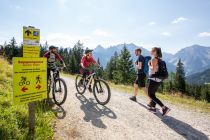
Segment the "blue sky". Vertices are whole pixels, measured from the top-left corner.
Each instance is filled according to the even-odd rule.
[[[22,40],[22,26],[33,25],[41,30],[41,42],[43,43],[47,40],[49,44],[54,44],[60,46],[68,47],[73,45],[79,39],[88,47],[93,48],[100,44],[105,47],[122,43],[132,43],[143,46],[148,49],[154,46],[160,46],[166,52],[174,53],[180,49],[195,44],[210,46],[210,0],[32,0],[0,0],[0,7],[1,11],[0,16],[0,45],[14,36],[19,44]]]

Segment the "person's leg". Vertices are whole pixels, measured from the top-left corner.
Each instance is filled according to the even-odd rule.
[[[139,83],[139,76],[137,74],[136,80],[134,82],[134,96],[130,97],[130,100],[135,101],[136,101],[136,97],[138,93]]]
[[[86,76],[88,75],[88,70],[84,69],[83,76],[82,77],[83,79],[87,77]]]
[[[162,115],[165,116],[170,110],[168,107],[164,106],[164,105],[156,96],[156,90],[157,92],[159,85],[160,87],[160,83],[158,82],[157,82],[150,80],[149,83],[148,91],[149,95],[152,100],[151,102],[150,102],[152,106],[151,110],[156,112],[156,111],[155,107],[156,103],[161,106],[163,113]]]
[[[159,85],[160,87],[160,83],[158,82],[156,82],[152,80],[150,80],[149,83],[148,93],[150,97],[152,100],[152,104],[155,105],[156,103],[162,107],[164,106],[162,102],[156,97],[156,90],[157,92]],[[155,107],[154,105],[153,107]]]
[[[48,82],[50,75],[50,70],[51,69],[47,68],[47,82]]]

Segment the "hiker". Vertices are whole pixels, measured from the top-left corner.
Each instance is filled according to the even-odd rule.
[[[135,101],[137,101],[136,97],[138,93],[138,88],[143,88],[144,91],[147,96],[147,88],[145,86],[145,81],[146,75],[144,71],[144,66],[149,64],[145,64],[145,58],[141,55],[141,51],[142,52],[140,48],[136,48],[138,49],[135,49],[135,55],[138,57],[135,63],[135,67],[137,68],[137,75],[136,79],[134,83],[134,96],[130,97],[130,100]]]
[[[162,112],[163,117],[164,116],[168,114],[167,113],[171,110],[163,104],[156,96],[156,93],[158,89],[161,84],[162,81],[167,77],[168,77],[168,74],[165,62],[161,59],[162,57],[162,55],[161,48],[154,47],[151,52],[152,59],[149,62],[149,70],[148,87],[148,94],[151,99],[150,103],[149,104],[150,106],[149,111],[156,113],[156,105],[157,103],[160,107],[161,106],[163,114]]]

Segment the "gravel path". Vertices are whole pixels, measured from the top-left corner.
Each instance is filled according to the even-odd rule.
[[[54,140],[70,140],[74,139],[79,140],[178,140],[182,139],[197,140],[206,140],[210,139],[210,115],[189,110],[184,109],[176,105],[166,104],[172,109],[170,113],[166,117],[162,117],[160,112],[156,115],[151,113],[146,109],[146,105],[147,99],[143,96],[139,96],[137,103],[133,102],[128,99],[130,95],[129,94],[119,93],[112,90],[112,96],[110,102],[105,106],[98,105],[94,99],[93,94],[87,92],[83,95],[77,94],[74,84],[74,80],[70,78],[64,77],[65,80],[68,86],[68,95],[67,100],[62,107],[55,106],[53,108],[58,119],[57,119],[55,127],[55,131]]]

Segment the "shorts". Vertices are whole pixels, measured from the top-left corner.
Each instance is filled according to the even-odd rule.
[[[137,75],[136,79],[134,83],[136,84],[140,87],[145,87],[145,82],[146,74],[144,73],[140,73],[142,74],[137,74]]]

